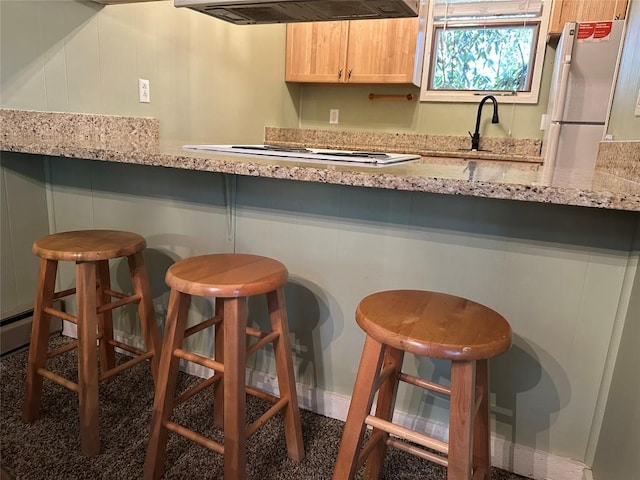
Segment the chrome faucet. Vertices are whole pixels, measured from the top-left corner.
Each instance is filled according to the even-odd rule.
[[[493,114],[491,123],[495,124],[499,123],[498,110],[498,103],[495,97],[491,95],[487,95],[482,98],[479,104],[477,114],[476,124],[475,129],[475,133],[468,132],[472,140],[471,151],[479,151],[479,144],[480,136],[479,132],[482,110],[483,107],[487,100],[491,100],[493,104]]]

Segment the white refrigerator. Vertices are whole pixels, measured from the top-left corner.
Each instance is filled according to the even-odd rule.
[[[593,176],[599,143],[604,139],[606,121],[609,113],[611,99],[614,87],[624,31],[624,20],[598,22],[566,23],[557,46],[547,111],[543,124],[545,128],[543,139],[543,174],[545,182],[554,183],[570,181],[577,186],[588,186]]]

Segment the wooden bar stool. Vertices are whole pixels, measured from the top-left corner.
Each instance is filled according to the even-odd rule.
[[[144,479],[158,479],[163,475],[168,431],[177,433],[224,456],[224,478],[228,480],[241,480],[246,478],[246,439],[282,409],[288,455],[295,460],[303,459],[304,453],[283,287],[288,279],[287,269],[282,263],[266,257],[244,254],[216,254],[193,257],[174,263],[167,272],[166,282],[171,288],[163,347],[164,353],[161,357],[149,442],[144,471]],[[213,424],[224,428],[224,444],[218,443],[198,433],[171,421],[172,408],[213,383],[214,399]],[[246,357],[271,342],[273,343],[280,398],[245,385]],[[217,373],[174,399],[179,359],[191,361],[212,369]],[[266,333],[247,327],[247,297],[266,293],[272,332]],[[215,326],[215,360],[182,350],[183,338],[210,326]],[[216,313],[213,317],[187,329],[185,327],[191,295],[216,298]],[[272,402],[273,406],[251,425],[246,424],[246,401],[245,392]],[[259,339],[247,349],[246,334]]]
[[[364,298],[357,307],[356,316],[357,323],[367,334],[333,476],[334,480],[352,479],[366,460],[365,479],[379,479],[388,445],[448,467],[448,480],[490,480],[489,374],[488,359],[506,351],[511,346],[511,330],[507,321],[493,310],[466,299],[447,294],[413,290],[398,290],[375,293]],[[447,443],[395,424],[391,423],[399,381],[450,396],[449,439]],[[451,383],[450,387],[402,373],[402,363],[405,351],[418,355],[451,360]],[[373,427],[370,439],[362,447],[366,425]],[[375,415],[370,414],[374,396],[379,390]],[[433,453],[424,447],[441,453]],[[400,441],[398,437],[412,443]]]
[[[81,451],[89,457],[100,453],[98,405],[98,384],[147,359],[151,359],[152,375],[156,377],[159,361],[160,338],[154,312],[151,294],[142,252],[146,245],[145,238],[134,233],[108,230],[86,230],[65,232],[46,236],[34,242],[32,250],[40,259],[28,360],[23,415],[23,421],[30,422],[39,418],[43,377],[51,380],[77,393],[79,397]],[[114,340],[111,310],[130,303],[136,303],[146,346],[146,352]],[[76,324],[78,340],[48,352],[49,326],[51,315]],[[78,348],[78,384],[66,379],[45,368],[47,359],[74,349]],[[127,295],[110,289],[109,259],[127,258],[133,286],[133,295]],[[75,261],[76,287],[55,293],[56,274],[59,261]],[[53,308],[53,300],[76,294],[77,317]],[[114,346],[134,354],[134,358],[116,366]],[[100,368],[99,372],[97,349],[100,353]]]

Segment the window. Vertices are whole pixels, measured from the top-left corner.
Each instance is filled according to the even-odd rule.
[[[477,102],[479,95],[489,94],[500,95],[500,101],[508,103],[537,103],[551,6],[551,0],[534,0],[431,0],[428,7],[425,57],[422,82],[421,101]]]

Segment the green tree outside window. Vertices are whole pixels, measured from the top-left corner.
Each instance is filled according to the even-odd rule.
[[[510,25],[506,26],[476,27],[437,27],[436,32],[436,49],[431,80],[431,88],[437,90],[504,91],[529,91],[531,87],[530,68],[534,54],[535,42],[538,33],[536,25]]]

